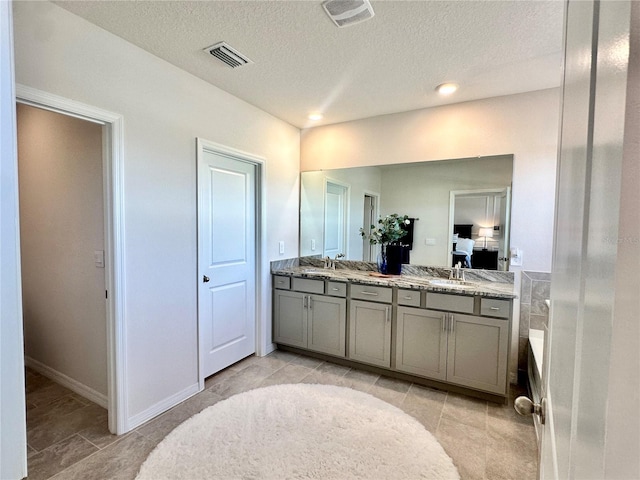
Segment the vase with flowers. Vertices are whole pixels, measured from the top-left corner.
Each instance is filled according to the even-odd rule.
[[[368,232],[363,228],[360,229],[361,236],[369,240],[370,245],[381,244],[381,250],[378,256],[378,272],[385,274],[400,275],[402,268],[402,247],[398,241],[408,233],[404,228],[410,224],[409,216],[405,215],[393,214],[378,219],[378,225],[371,225]]]

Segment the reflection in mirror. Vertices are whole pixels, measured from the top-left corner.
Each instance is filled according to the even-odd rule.
[[[496,191],[495,195],[505,195],[504,201],[490,203],[486,197],[478,200],[480,205],[474,210],[485,211],[485,217],[471,228],[471,236],[475,243],[475,255],[484,248],[486,238],[488,251],[496,251],[499,245],[508,245],[510,188],[512,180],[513,155],[496,156],[390,165],[303,172],[301,176],[300,215],[300,256],[318,255],[335,257],[334,253],[344,253],[349,260],[375,261],[379,246],[369,246],[358,233],[361,227],[375,223],[380,216],[396,213],[417,219],[414,224],[414,240],[409,262],[414,265],[451,266],[453,247],[452,238],[456,207],[451,200],[451,192],[486,190]],[[480,228],[494,227],[494,237],[479,237]],[[335,190],[327,194],[330,184],[342,188],[342,195]],[[343,218],[337,218],[329,210],[341,212]],[[332,234],[340,231],[340,226],[344,227],[342,237]],[[337,243],[340,238],[345,242],[341,246]],[[501,211],[496,217],[496,207]],[[507,256],[499,254],[498,259]]]
[[[452,234],[452,257],[450,265],[454,265],[459,262],[468,268],[508,271],[507,252],[509,248],[510,218],[510,207],[511,191],[510,187],[493,189],[479,189],[459,191],[450,191],[450,211],[449,230]]]

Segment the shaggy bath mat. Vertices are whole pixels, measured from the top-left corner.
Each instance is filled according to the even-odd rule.
[[[368,394],[337,386],[298,384],[272,386],[242,393],[213,405],[181,424],[161,442],[142,465],[136,480],[185,479],[373,479],[460,479],[457,469],[436,439],[416,420],[399,409]]]

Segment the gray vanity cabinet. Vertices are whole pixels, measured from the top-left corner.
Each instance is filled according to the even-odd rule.
[[[396,358],[396,369],[408,373],[502,395],[506,393],[509,330],[509,320],[407,307],[398,307],[397,315]]]
[[[343,298],[335,298],[327,296],[315,295],[310,295],[307,308],[308,317],[307,330],[307,349],[336,356],[345,357],[346,349],[346,300]]]
[[[346,299],[317,294],[280,289],[276,288],[274,292],[273,302],[274,320],[273,324],[274,328],[273,336],[274,342],[315,351],[345,358],[346,350]],[[306,283],[294,282],[293,288],[298,288],[314,291],[320,288],[316,279]]]
[[[506,391],[509,332],[509,320],[461,314],[451,314],[447,361],[447,381],[460,385],[503,395]]]
[[[365,363],[383,367],[390,368],[391,362],[391,305],[389,304],[371,302],[359,300],[350,300],[349,353],[348,358]]]
[[[447,313],[430,310],[409,307],[399,306],[397,310],[396,361],[396,369],[405,372],[442,381],[446,381],[447,369],[447,344],[448,334],[445,329]]]
[[[285,290],[274,290],[274,303],[273,307],[274,315],[274,328],[273,337],[275,342],[302,348],[307,348],[307,309],[308,295],[304,293]]]

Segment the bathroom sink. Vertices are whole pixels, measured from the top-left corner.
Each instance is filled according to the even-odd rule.
[[[452,279],[436,279],[432,280],[429,280],[429,284],[433,286],[443,287],[450,288],[459,289],[463,289],[472,288],[476,286],[476,284],[472,282],[465,281]]]
[[[330,270],[319,268],[304,268],[302,271],[302,273],[307,274],[325,274]]]

